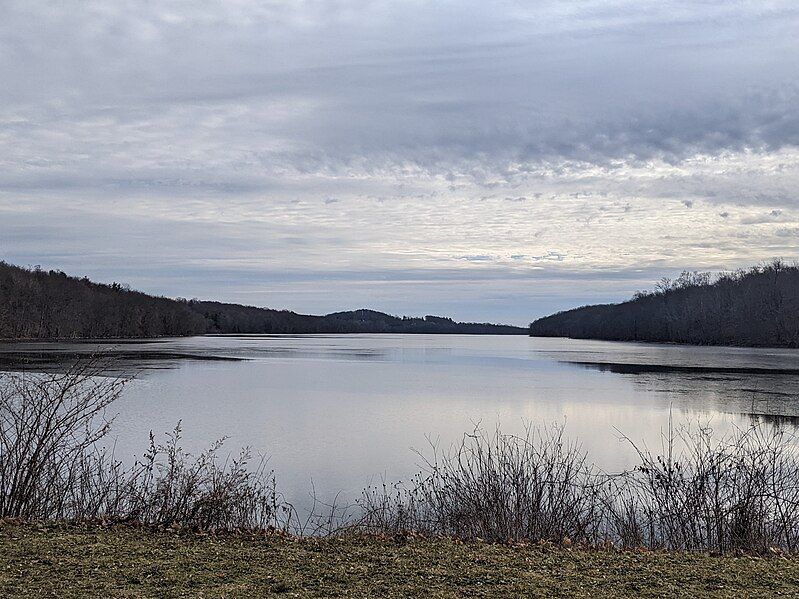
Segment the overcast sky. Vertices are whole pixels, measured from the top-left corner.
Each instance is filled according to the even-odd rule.
[[[356,0],[0,1],[0,259],[133,286],[157,294],[226,300],[317,313],[364,306],[400,314],[445,314],[460,319],[525,323],[548,312],[590,302],[619,300],[683,269],[729,269],[799,253],[799,7],[795,0],[719,1],[362,1]]]

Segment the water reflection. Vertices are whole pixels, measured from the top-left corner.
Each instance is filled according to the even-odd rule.
[[[101,352],[115,356],[122,370],[140,373],[120,401],[113,439],[118,457],[138,455],[146,448],[148,432],[162,433],[182,419],[187,450],[198,451],[219,437],[228,436],[231,450],[246,444],[269,456],[283,492],[300,503],[313,483],[319,496],[340,491],[353,498],[369,481],[408,479],[420,461],[411,449],[424,449],[428,434],[444,446],[456,442],[477,423],[489,430],[499,423],[506,432],[521,432],[526,424],[563,423],[570,438],[580,440],[594,463],[611,472],[630,466],[635,456],[623,436],[653,448],[659,448],[670,417],[681,423],[702,423],[721,433],[759,421],[770,426],[798,426],[799,352],[793,350],[706,348],[517,337],[386,335],[247,336],[169,339],[149,342],[27,343],[0,344],[0,364],[19,369],[22,356],[26,369],[51,368],[61,360]]]
[[[799,416],[789,416],[769,414],[749,413],[744,415],[748,417],[756,424],[762,423],[781,428],[788,428],[794,430],[799,429]]]
[[[709,366],[694,367],[684,366],[573,362],[574,366],[617,374],[630,379],[642,392],[659,394],[678,409],[685,411],[700,409],[746,415],[761,422],[768,418],[783,424],[795,423],[799,417],[799,370],[787,368],[772,368],[715,367]]]
[[[595,369],[622,374],[678,373],[699,375],[703,374],[766,375],[799,375],[799,368],[776,367],[772,368],[762,367],[744,367],[692,365],[648,364],[568,361],[568,363]]]

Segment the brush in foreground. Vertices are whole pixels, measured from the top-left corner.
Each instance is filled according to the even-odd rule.
[[[179,426],[160,444],[151,435],[149,449],[131,467],[123,464],[101,445],[112,424],[104,415],[123,390],[124,381],[105,376],[94,364],[80,363],[63,374],[0,375],[0,516],[43,521],[117,521],[200,530],[278,530],[302,536],[350,531],[402,536],[407,533],[496,542],[548,542],[586,546],[756,553],[799,552],[799,460],[795,440],[779,429],[761,425],[718,439],[707,429],[667,433],[662,455],[630,445],[637,456],[637,467],[613,476],[596,469],[580,446],[565,439],[561,428],[530,429],[522,436],[474,432],[450,452],[434,449],[423,470],[408,484],[366,489],[357,505],[340,508],[318,504],[304,520],[277,492],[274,475],[265,469],[264,460],[251,465],[247,448],[234,458],[220,458],[222,440],[197,457],[182,451]]]

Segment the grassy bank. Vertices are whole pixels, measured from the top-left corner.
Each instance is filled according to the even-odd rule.
[[[416,539],[401,541],[367,538],[293,539],[275,536],[202,536],[119,527],[5,524],[0,529],[0,597],[240,597],[263,596],[312,597],[519,597],[767,597],[799,595],[799,561],[795,558],[718,557],[674,552],[636,552],[592,551]]]

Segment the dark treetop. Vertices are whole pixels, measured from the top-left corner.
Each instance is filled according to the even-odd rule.
[[[709,273],[683,272],[677,280],[662,279],[653,292],[638,292],[631,300],[617,304],[587,306],[562,312],[537,320],[530,325],[530,335],[628,341],[667,342],[710,345],[766,346],[799,347],[799,267],[777,260],[772,263],[730,273],[722,273],[714,278]]]
[[[303,315],[284,310],[276,310],[208,301],[176,299],[150,296],[116,283],[108,285],[68,276],[62,272],[23,268],[0,262],[0,338],[13,339],[86,338],[141,338],[219,333],[457,333],[484,334],[525,334],[525,328],[481,323],[458,323],[448,318],[429,316],[422,318],[396,317],[369,309],[335,313],[324,316]]]

